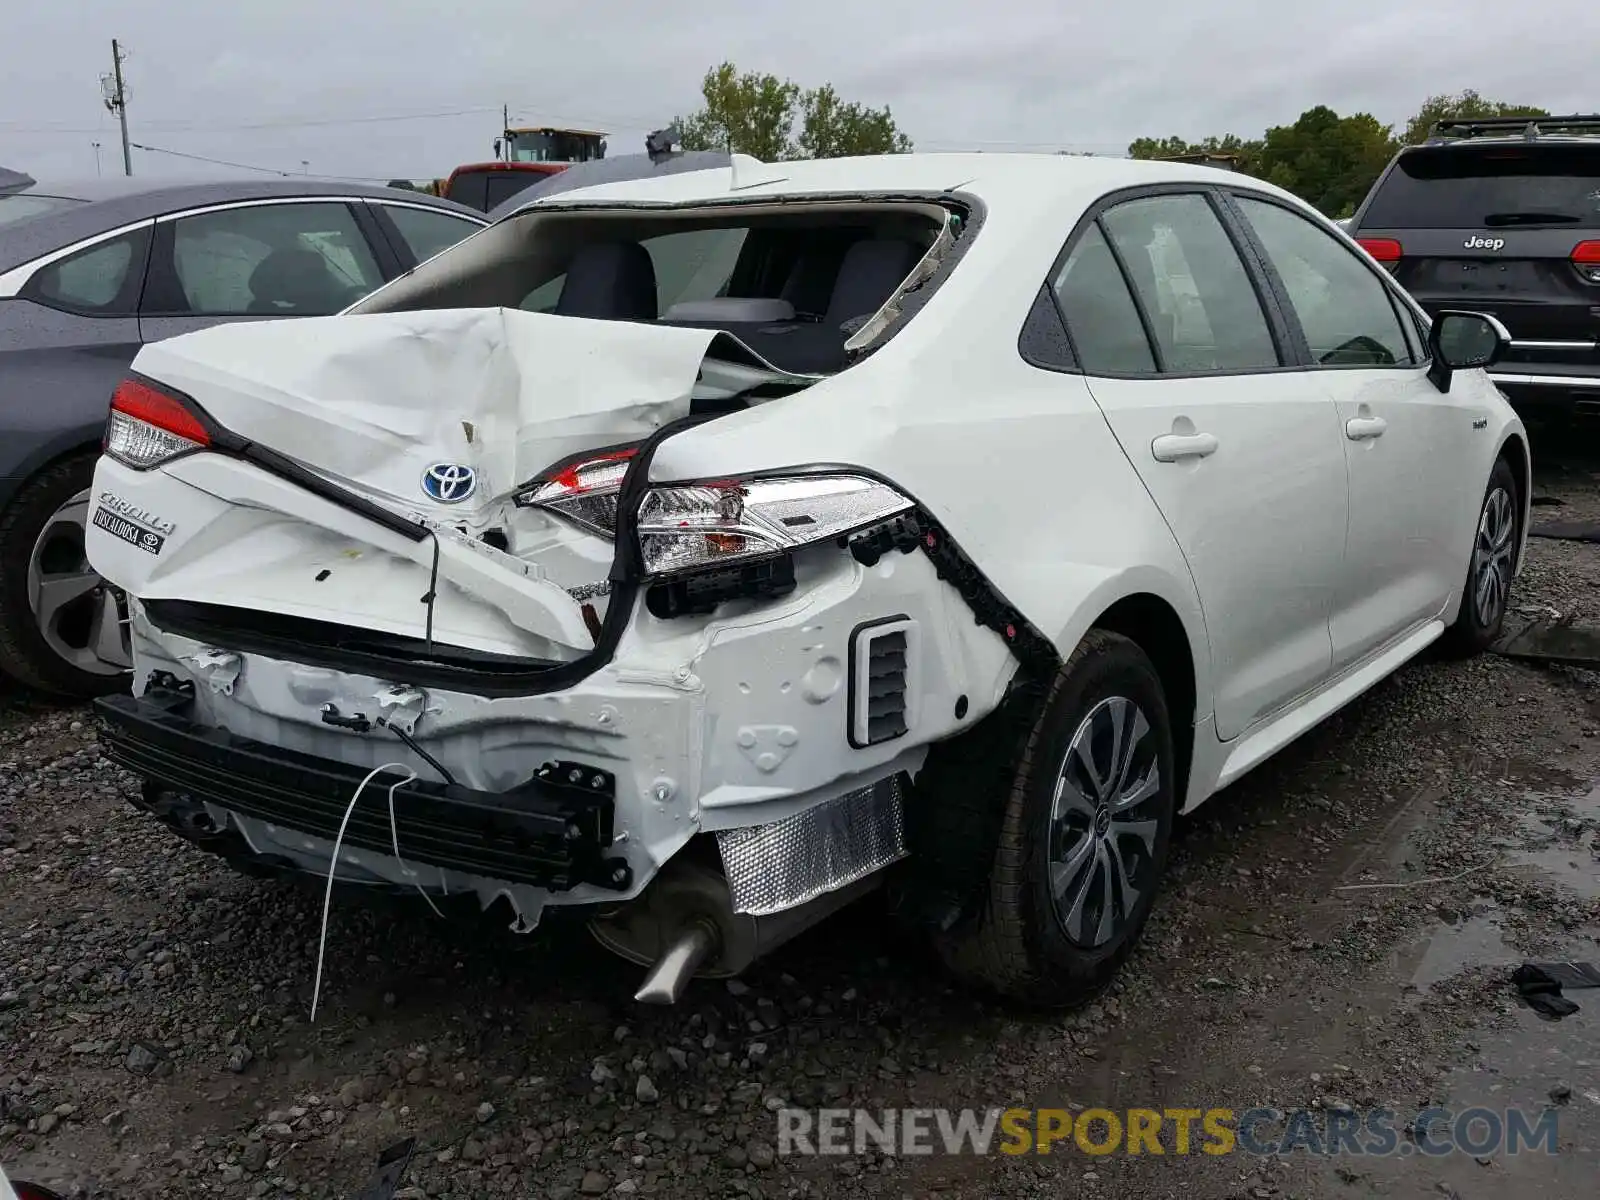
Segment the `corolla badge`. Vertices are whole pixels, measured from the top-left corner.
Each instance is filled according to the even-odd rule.
[[[428,468],[423,477],[422,485],[424,493],[431,499],[444,504],[453,504],[467,500],[476,492],[477,476],[473,467],[467,465],[451,463],[436,463]]]

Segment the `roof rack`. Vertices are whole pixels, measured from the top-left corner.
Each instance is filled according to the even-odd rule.
[[[1526,140],[1534,140],[1542,136],[1566,134],[1600,134],[1600,114],[1545,117],[1519,116],[1453,119],[1437,122],[1430,132],[1429,142],[1449,141],[1485,136],[1509,136],[1519,134]]]

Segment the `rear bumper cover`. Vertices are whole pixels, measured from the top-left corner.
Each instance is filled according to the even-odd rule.
[[[393,787],[394,824],[392,830],[386,798],[398,774],[379,774],[368,786],[369,796],[351,810],[343,840],[346,845],[387,854],[397,841],[408,861],[562,892],[584,882],[609,891],[628,891],[633,875],[625,858],[608,854],[613,841],[616,778],[606,771],[575,762],[544,763],[521,787],[499,793],[419,779]],[[193,721],[193,687],[173,680],[147,689],[142,696],[113,696],[96,702],[108,728],[103,748],[110,759],[160,787],[247,817],[323,839],[334,839],[357,787],[368,773],[360,767],[255,741]]]

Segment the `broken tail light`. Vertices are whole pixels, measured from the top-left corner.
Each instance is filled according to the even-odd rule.
[[[638,512],[637,529],[645,575],[655,579],[699,570],[742,565],[846,534],[912,509],[912,502],[888,484],[868,477],[848,474],[811,474],[700,483],[651,489],[645,496]]]
[[[1391,238],[1357,238],[1357,242],[1373,259],[1391,273],[1395,271],[1403,255],[1403,247],[1399,241]]]
[[[103,446],[105,454],[129,467],[139,470],[148,470],[178,457],[211,446],[211,437],[205,426],[182,399],[138,379],[126,378],[118,385],[113,395]]]
[[[1570,260],[1583,278],[1590,283],[1600,283],[1600,240],[1586,240],[1577,244],[1571,252]]]
[[[596,454],[589,453],[556,466],[518,492],[513,501],[520,506],[539,508],[558,514],[583,528],[607,538],[615,537],[618,493],[628,468],[638,449],[636,445]]]

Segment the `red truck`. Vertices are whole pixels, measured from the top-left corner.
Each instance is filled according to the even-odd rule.
[[[544,127],[507,127],[494,144],[496,160],[459,166],[450,175],[438,193],[444,197],[486,212],[543,177],[564,170],[572,164],[604,158],[607,134],[602,132]]]

